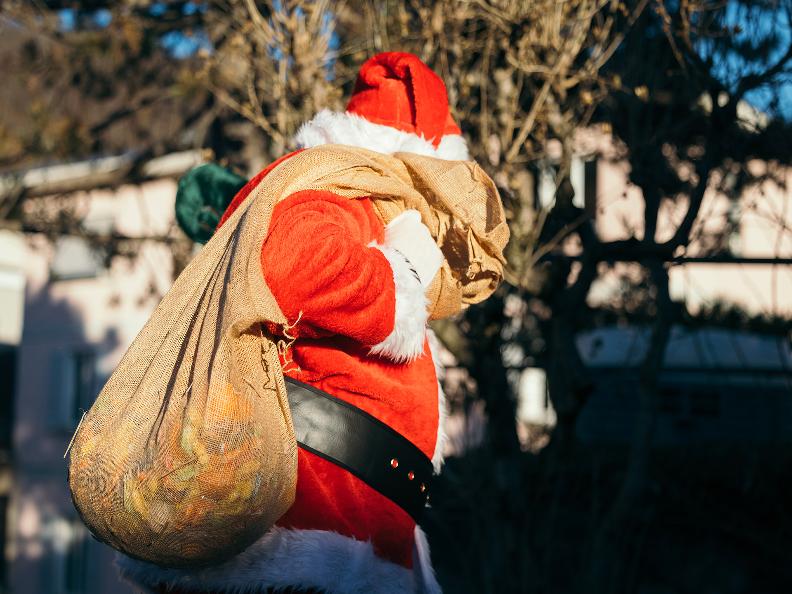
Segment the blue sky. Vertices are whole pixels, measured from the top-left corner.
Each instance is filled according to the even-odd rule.
[[[174,57],[180,59],[186,58],[203,49],[211,52],[212,46],[204,31],[196,31],[188,34],[177,31],[172,31],[162,36],[161,43]],[[61,30],[68,31],[73,30],[76,25],[76,11],[72,9],[63,9],[58,12]],[[104,28],[110,24],[112,17],[111,11],[105,9],[100,9],[93,12],[91,19],[98,28]],[[195,2],[187,2],[183,10],[184,14],[188,15],[205,10],[205,5]],[[163,3],[153,3],[149,9],[151,16],[158,17],[165,13],[167,6]]]
[[[774,33],[778,42],[775,52],[771,56],[771,60],[782,54],[792,38],[789,21],[782,19],[774,19],[772,11],[762,10],[760,1],[746,10],[754,12],[749,27],[743,3],[732,2],[726,12],[725,25],[742,29],[734,36],[738,42],[750,44],[754,40]],[[786,119],[792,120],[792,76],[786,75],[774,81],[774,85],[757,88],[746,95],[745,99],[762,111],[775,111]],[[184,59],[201,50],[212,52],[212,46],[204,31],[195,31],[188,34],[178,31],[172,31],[162,36],[161,43],[175,58]],[[716,62],[715,73],[724,83],[727,88],[734,89],[733,81],[753,69],[753,65],[732,54],[721,58]],[[76,25],[76,13],[72,8],[59,11],[60,25],[63,30],[73,30]],[[111,12],[105,8],[92,13],[92,20],[98,28],[106,27],[111,21]],[[184,8],[185,15],[205,10],[205,5],[199,2],[188,2]],[[154,18],[165,13],[166,5],[162,2],[152,4],[149,10]],[[335,34],[329,43],[331,51],[338,49],[340,39]],[[702,42],[701,50],[708,51],[709,45]],[[332,57],[328,64],[328,72],[332,73]],[[332,24],[332,16],[328,13],[327,26]],[[274,4],[276,9],[280,4],[277,0]]]
[[[731,2],[727,8],[723,25],[737,30],[733,38],[737,43],[744,44],[748,47],[756,47],[758,43],[774,36],[776,44],[769,56],[769,62],[773,63],[783,56],[792,41],[792,32],[789,21],[784,14],[779,19],[779,14],[771,9],[766,9],[761,6],[771,4],[766,1],[753,3],[747,9],[744,3]],[[746,94],[745,99],[762,111],[773,111],[773,101],[777,100],[776,111],[787,120],[792,120],[792,74],[778,76],[773,82],[773,86],[760,87]],[[735,82],[749,72],[762,70],[765,65],[752,63],[742,58],[735,53],[729,53],[715,62],[715,73],[724,83],[727,89],[734,90]],[[711,44],[702,43],[701,49],[706,52],[711,48]]]
[[[162,36],[161,45],[172,55],[178,59],[183,59],[191,56],[202,49],[211,53],[213,49],[210,41],[204,31],[195,31],[188,33],[177,31],[171,31]],[[73,30],[76,25],[76,11],[72,9],[63,9],[59,11],[60,26],[62,30],[67,31]],[[104,9],[94,11],[91,17],[95,25],[100,28],[108,26],[112,18],[111,11]],[[184,6],[183,11],[185,16],[206,10],[205,5],[199,2],[187,2]],[[148,13],[155,17],[163,15],[168,8],[165,3],[159,2],[151,5]],[[337,35],[333,34],[329,42],[329,49],[333,53],[338,49],[340,41]],[[332,14],[329,12],[324,15],[323,25],[328,28],[332,26]],[[328,72],[332,74],[334,57],[328,56]],[[277,11],[282,6],[280,0],[275,0],[273,6]],[[277,48],[273,48],[273,56],[277,59]],[[297,7],[297,12],[301,15],[301,8]]]

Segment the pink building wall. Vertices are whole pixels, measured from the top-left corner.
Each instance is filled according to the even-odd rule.
[[[169,246],[145,241],[132,259],[117,258],[109,269],[97,265],[94,276],[90,275],[91,261],[82,263],[84,278],[53,280],[51,270],[55,263],[66,269],[78,270],[85,251],[55,247],[40,237],[33,237],[26,243],[23,264],[27,284],[22,339],[19,347],[12,498],[10,528],[10,589],[15,594],[124,594],[132,590],[118,582],[110,549],[92,539],[82,527],[69,497],[64,454],[76,424],[81,402],[65,402],[75,396],[75,374],[67,370],[72,356],[89,355],[88,364],[95,369],[92,388],[97,392],[172,281],[172,268]],[[107,227],[132,237],[166,235],[173,223],[175,180],[161,179],[119,189],[85,192],[78,199],[87,204],[86,224]]]
[[[706,193],[692,236],[696,237],[723,229],[730,219],[739,221],[738,230],[728,241],[728,247],[735,255],[743,257],[792,258],[792,168],[781,169],[786,178],[786,189],[768,181],[745,190],[738,201],[733,202],[712,189]],[[690,310],[694,311],[718,301],[738,306],[752,314],[792,315],[792,267],[786,265],[689,263],[672,267],[670,271],[671,294],[674,299],[685,302]],[[643,205],[640,190],[628,183],[628,164],[623,161],[612,162],[615,151],[606,138],[587,134],[581,142],[584,151],[599,151],[605,156],[598,161],[596,193],[597,201],[596,228],[604,242],[643,236]],[[666,202],[661,210],[656,238],[661,242],[671,237],[685,213],[688,204]],[[615,274],[606,274],[592,288],[590,299],[591,303],[606,302],[617,288]],[[692,242],[687,256],[703,255],[701,240]],[[757,162],[752,164],[753,172],[762,173],[765,164]],[[620,264],[616,270],[630,272],[631,265]],[[713,189],[720,180],[714,175],[710,184]]]

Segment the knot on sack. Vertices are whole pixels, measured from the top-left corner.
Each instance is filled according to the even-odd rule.
[[[278,353],[282,361],[282,372],[293,371],[300,372],[301,370],[299,366],[295,364],[290,355],[290,351],[292,346],[298,337],[290,333],[300,322],[304,312],[300,309],[297,319],[292,323],[283,325],[282,330],[285,340],[281,339],[277,341],[277,345]],[[295,366],[289,369],[290,364]]]

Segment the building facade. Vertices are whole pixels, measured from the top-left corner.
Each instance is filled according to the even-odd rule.
[[[661,390],[656,437],[657,444],[676,445],[700,441],[790,444],[792,409],[787,403],[792,385],[792,358],[789,338],[714,327],[693,330],[679,327],[674,328],[666,353],[665,371],[660,375]],[[792,318],[792,175],[792,167],[781,168],[782,185],[768,179],[742,191],[736,200],[717,188],[728,188],[730,180],[712,176],[685,256],[694,260],[670,266],[669,287],[672,299],[694,314],[718,305],[737,309],[749,316]],[[578,436],[592,443],[625,443],[630,440],[635,419],[638,368],[646,351],[647,328],[611,328],[580,334],[577,345],[596,385],[578,423]],[[610,138],[593,130],[581,131],[578,141],[579,156],[573,161],[571,174],[576,204],[592,216],[599,239],[606,242],[643,237],[643,202],[639,188],[629,184],[629,164],[619,159]],[[522,373],[518,417],[522,425],[551,427],[556,423],[542,368],[529,368]],[[639,265],[623,261],[604,268],[591,287],[587,301],[592,308],[620,301],[626,279],[640,281]],[[657,241],[669,240],[686,212],[687,202],[667,200],[660,211],[656,236]],[[537,205],[547,208],[553,205],[553,174],[539,173],[534,184]],[[714,241],[729,256],[720,260],[708,258]],[[758,161],[750,164],[751,172],[760,177],[770,165]],[[573,256],[581,248],[573,244],[564,247]]]
[[[64,236],[52,242],[41,236],[4,232],[0,237],[0,386],[3,407],[0,425],[0,511],[4,520],[4,564],[0,568],[6,591],[16,594],[125,594],[132,591],[118,580],[110,549],[92,538],[79,519],[69,496],[65,453],[77,425],[128,346],[172,282],[173,260],[169,243],[158,238],[173,237],[176,178],[199,161],[199,154],[186,153],[147,163],[148,173],[139,184],[118,186],[113,189],[69,191],[66,195],[82,209],[82,227],[88,231],[137,238],[135,253],[106,261],[80,236]],[[30,201],[52,199],[45,193],[95,176],[103,167],[112,172],[119,164],[105,160],[28,172],[29,180],[46,188]]]

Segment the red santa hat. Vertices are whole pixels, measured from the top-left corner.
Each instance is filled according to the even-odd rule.
[[[447,92],[443,80],[415,55],[401,52],[386,52],[374,56],[365,62],[361,68],[351,98],[344,113],[323,110],[301,127],[295,138],[298,145],[305,148],[326,144],[342,144],[364,148],[384,153],[409,152],[451,160],[469,160],[467,145],[449,111]]]

